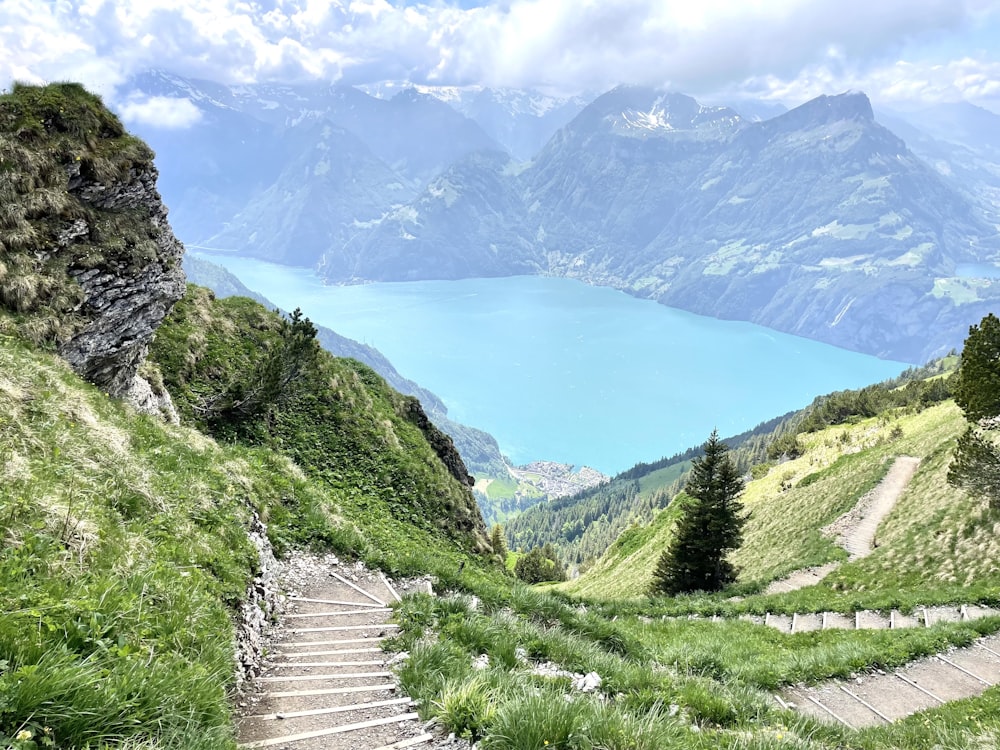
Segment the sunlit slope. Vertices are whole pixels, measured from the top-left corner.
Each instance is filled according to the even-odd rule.
[[[500,577],[467,551],[475,544],[474,532],[466,534],[460,490],[418,427],[394,411],[408,404],[361,364],[322,357],[324,382],[341,379],[334,396],[339,406],[337,460],[319,469],[266,445],[214,440],[194,429],[135,414],[74,374],[63,360],[0,333],[0,666],[0,746],[21,731],[55,741],[54,747],[96,747],[110,737],[123,738],[123,746],[216,750],[235,747],[230,716],[234,674],[234,615],[260,565],[249,533],[258,514],[278,551],[307,546],[360,557],[391,572],[424,572],[477,582]],[[219,343],[209,323],[222,323],[221,310],[195,290],[205,316],[189,336],[174,320],[168,349],[181,360],[195,364],[205,344]],[[242,343],[273,328],[274,317],[245,300],[230,307],[227,330]],[[242,367],[250,349],[224,349],[230,368]],[[362,476],[374,466],[388,476],[387,490]],[[241,311],[258,322],[258,329],[241,328]],[[420,492],[425,504],[402,508]],[[396,486],[395,503],[384,498]]]
[[[740,582],[759,585],[803,567],[847,559],[847,554],[820,530],[854,506],[863,495],[878,484],[898,455],[921,457],[921,465],[877,535],[877,548],[871,556],[842,566],[820,585],[830,588],[864,590],[985,582],[998,576],[1000,546],[995,531],[995,522],[982,502],[971,499],[945,482],[953,442],[965,427],[960,410],[950,401],[917,413],[878,417],[799,436],[807,451],[798,458],[772,467],[765,475],[749,483],[742,499],[750,515],[744,530],[744,544],[733,558],[741,570]],[[624,598],[645,595],[654,563],[671,538],[676,512],[667,508],[649,526],[627,530],[589,572],[561,587],[569,593],[597,598]]]

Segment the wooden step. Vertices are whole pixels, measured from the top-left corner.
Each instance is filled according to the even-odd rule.
[[[854,695],[844,690],[841,682],[820,687],[801,689],[801,693],[809,698],[822,704],[828,713],[836,716],[838,720],[855,729],[860,728],[881,725],[887,723],[878,713],[867,706]]]
[[[310,696],[337,695],[351,693],[394,691],[397,689],[395,683],[381,683],[368,685],[333,688],[322,688],[298,690],[290,690],[267,692],[263,694],[265,698],[292,698]]]
[[[338,605],[356,607],[361,607],[375,609],[386,609],[384,605],[372,602],[344,601],[343,600],[323,599],[300,597],[290,597],[289,601],[296,602],[330,605]]]
[[[334,578],[369,599],[385,608],[388,604],[383,600],[377,597],[361,587],[352,582],[335,572],[331,571],[330,576]]]
[[[376,660],[374,661],[340,661],[332,662],[328,661],[320,662],[280,662],[270,663],[267,667],[274,668],[325,668],[348,667],[364,667],[379,666],[385,664],[384,660]]]
[[[432,734],[426,733],[418,736],[397,742],[390,745],[385,745],[378,748],[374,748],[374,750],[401,750],[404,748],[414,747],[421,744],[424,744],[434,739]]]
[[[982,692],[983,686],[979,681],[937,659],[929,659],[909,666],[899,672],[918,685],[928,690],[936,696],[945,701],[955,700],[974,696]]]
[[[407,704],[413,703],[410,698],[403,697],[357,704],[334,706],[298,711],[278,712],[266,714],[255,714],[245,717],[249,719],[257,719],[265,721],[276,720],[331,714]]]
[[[824,612],[822,615],[823,623],[822,630],[837,629],[855,629],[855,616],[846,616],[838,613]]]
[[[319,640],[287,641],[276,644],[282,648],[289,648],[293,649],[300,648],[319,647],[359,644],[380,642],[386,639],[384,636],[374,636],[350,639],[330,640]]]
[[[366,615],[390,613],[393,610],[386,608],[370,608],[368,609],[340,610],[341,611],[325,611],[310,613],[295,613],[285,614],[284,617],[288,619],[298,619],[328,617],[338,617],[354,615]]]
[[[324,656],[357,655],[375,653],[383,653],[383,649],[375,647],[369,648],[343,649],[338,649],[314,651],[286,652],[276,652],[275,657],[294,658]]]
[[[276,682],[307,682],[329,680],[372,679],[389,678],[393,676],[393,672],[383,671],[378,672],[345,673],[331,674],[302,674],[258,677],[257,680],[261,682],[271,683]]]
[[[337,726],[328,728],[256,741],[239,745],[240,748],[258,748],[291,743],[309,739],[360,730],[372,727],[418,719],[418,714],[414,712],[390,717],[386,717],[358,723]]]
[[[387,629],[398,629],[400,625],[388,623],[383,624],[344,625],[338,626],[327,626],[307,628],[293,628],[288,630],[289,633],[296,634],[310,633],[333,632],[355,631],[362,630],[375,631]]]

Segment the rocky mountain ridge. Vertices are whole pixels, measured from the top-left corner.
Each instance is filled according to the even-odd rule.
[[[262,186],[228,217],[200,225],[193,236],[210,246],[247,247],[256,256],[315,267],[332,283],[539,274],[567,275],[701,314],[748,321],[887,358],[921,363],[958,345],[967,327],[993,305],[999,291],[990,280],[966,278],[959,268],[1000,258],[994,195],[988,164],[950,146],[951,163],[934,162],[928,149],[916,151],[875,119],[869,100],[859,92],[823,97],[771,118],[772,109],[747,105],[748,119],[727,107],[703,105],[687,96],[640,87],[619,87],[595,99],[552,135],[529,164],[461,134],[461,126],[435,132],[404,124],[409,140],[389,135],[364,112],[410,112],[399,124],[424,122],[417,113],[434,105],[458,107],[475,116],[471,102],[481,97],[530,112],[533,100],[491,92],[394,90],[393,98],[378,100],[356,89],[326,89],[322,96],[291,87],[214,90],[208,83],[159,80],[167,89],[228,115],[285,123],[284,163],[298,166],[256,175]],[[336,165],[319,176],[306,168],[328,162],[315,154],[319,140],[303,126],[322,108],[325,117],[364,143],[336,142]],[[441,139],[459,144],[425,170],[411,170],[413,149],[436,151]],[[982,126],[954,130],[980,139]]]
[[[320,267],[331,282],[504,275],[518,273],[552,273],[610,286],[700,314],[743,320],[889,358],[918,362],[957,346],[966,329],[993,304],[998,291],[991,283],[957,278],[958,264],[993,259],[1000,250],[1000,241],[983,208],[906,148],[906,143],[875,121],[869,100],[862,94],[823,97],[770,120],[747,124],[732,110],[703,108],[685,96],[666,97],[651,90],[619,89],[599,98],[551,140],[528,168],[519,172],[493,163],[488,169],[448,171],[448,199],[432,187],[350,246],[359,248],[350,279],[322,261]],[[470,216],[487,228],[482,232],[447,229]],[[467,212],[451,210],[458,205],[475,207]],[[502,215],[502,226],[487,220]]]

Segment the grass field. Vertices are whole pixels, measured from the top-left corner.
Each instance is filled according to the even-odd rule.
[[[823,584],[828,592],[911,589],[915,586],[954,588],[999,580],[994,512],[944,482],[952,443],[965,427],[959,410],[951,401],[922,411],[869,419],[800,436],[806,450],[801,457],[774,466],[763,476],[748,483],[742,499],[749,514],[742,547],[733,555],[744,590],[751,591],[792,571],[832,561],[845,561],[848,555],[820,530],[845,512],[882,479],[896,456],[910,455],[922,458],[918,472],[880,531],[874,555],[843,566]],[[568,593],[593,599],[639,597],[645,595],[653,565],[671,537],[675,515],[668,506],[649,526],[629,529],[585,575],[560,587]]]

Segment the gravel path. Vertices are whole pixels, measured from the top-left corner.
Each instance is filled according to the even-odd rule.
[[[824,529],[825,534],[837,534],[837,543],[848,551],[850,560],[860,559],[872,553],[876,546],[876,532],[878,527],[889,514],[917,470],[920,458],[902,456],[897,458],[885,477],[874,490],[863,496],[853,509]]]
[[[287,610],[269,637],[268,662],[244,704],[238,727],[240,748],[276,747],[293,750],[387,750],[391,748],[430,748],[434,737],[424,729],[409,698],[400,692],[390,667],[390,656],[381,649],[382,640],[394,634],[399,627],[389,622],[391,611],[386,604],[397,600],[398,588],[382,576],[355,565],[343,565],[332,555],[320,558],[301,555],[287,562],[278,580],[290,591]],[[420,581],[399,588],[421,587]]]
[[[852,509],[823,529],[824,534],[837,537],[837,543],[847,551],[851,561],[862,558],[872,553],[876,545],[876,533],[879,526],[891,511],[916,471],[921,459],[907,456],[897,458],[884,479],[873,490],[862,497]],[[834,562],[797,571],[784,578],[774,581],[764,590],[765,594],[785,593],[816,584],[839,567],[839,563]]]

